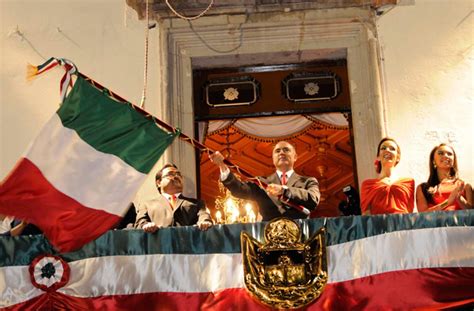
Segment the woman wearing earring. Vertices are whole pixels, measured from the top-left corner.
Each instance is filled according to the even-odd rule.
[[[454,149],[448,145],[443,143],[432,149],[429,159],[430,174],[427,182],[420,184],[417,188],[416,195],[418,212],[441,211],[448,211],[465,209],[469,209],[473,207],[473,193],[472,186],[458,178],[457,159]]]
[[[396,179],[393,172],[396,165],[399,163],[401,154],[400,148],[394,139],[389,138],[383,138],[380,142],[377,149],[377,157],[374,164],[379,177],[375,179],[369,179],[364,181],[361,188],[361,209],[363,215],[370,215],[394,213],[412,213],[414,206],[414,180],[411,178],[406,178]]]

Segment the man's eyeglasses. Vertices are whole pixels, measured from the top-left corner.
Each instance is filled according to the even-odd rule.
[[[182,174],[180,172],[176,171],[177,172],[169,172],[165,175],[162,176],[162,178],[171,177],[182,177]]]

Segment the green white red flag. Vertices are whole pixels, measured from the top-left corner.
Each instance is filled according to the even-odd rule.
[[[167,132],[158,127],[152,119],[137,111],[130,103],[118,101],[86,79],[79,75],[74,85],[58,110],[47,123],[33,142],[26,153],[0,185],[0,213],[22,219],[37,225],[53,245],[63,252],[76,249],[96,238],[115,225],[121,219],[137,191],[156,162],[178,134]],[[76,71],[72,63],[62,63],[57,59],[50,59],[47,63],[35,68],[50,68],[55,64],[65,64],[67,73],[62,81],[62,95],[71,82],[70,73]]]

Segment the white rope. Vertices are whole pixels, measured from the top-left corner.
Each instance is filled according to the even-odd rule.
[[[197,15],[192,17],[189,17],[182,15],[175,10],[169,2],[169,0],[165,0],[167,5],[174,14],[180,18],[186,20],[193,20],[197,19],[201,17],[205,14],[207,13],[214,3],[214,0],[211,0],[210,4],[208,6],[204,11]]]
[[[146,19],[145,40],[145,45],[144,66],[144,77],[142,96],[141,100],[140,107],[144,109],[146,98],[147,85],[148,69],[148,58],[149,36],[149,26],[150,28],[149,21],[149,0],[146,0]]]
[[[140,106],[140,108],[144,108],[146,100],[147,83],[148,77],[148,70],[149,48],[149,31],[150,27],[149,20],[150,22],[149,11],[149,0],[145,0],[146,6],[145,11],[146,9],[146,19],[145,40],[145,44],[144,67],[144,78],[142,96]],[[197,19],[201,17],[208,12],[214,3],[214,0],[212,0],[206,9],[202,12],[196,16],[192,17],[187,17],[180,14],[172,7],[168,0],[166,0],[166,3],[172,12],[179,17],[186,20],[192,20]]]

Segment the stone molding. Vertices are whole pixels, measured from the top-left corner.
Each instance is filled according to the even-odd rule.
[[[224,55],[237,55],[242,56],[258,53],[265,53],[270,61],[275,53],[300,51],[337,50],[345,50],[348,67],[351,100],[352,118],[357,166],[357,173],[359,184],[365,179],[375,177],[372,163],[379,139],[385,134],[384,107],[379,71],[378,43],[374,29],[374,19],[371,10],[347,9],[323,11],[293,12],[286,14],[269,14],[205,17],[191,24],[184,21],[164,21],[159,24],[160,34],[159,84],[161,99],[158,116],[177,127],[190,136],[194,135],[192,81],[193,61],[204,58],[214,58]],[[186,187],[191,195],[196,188],[196,162],[194,148],[178,140],[165,154],[164,160],[172,160],[186,175]]]

